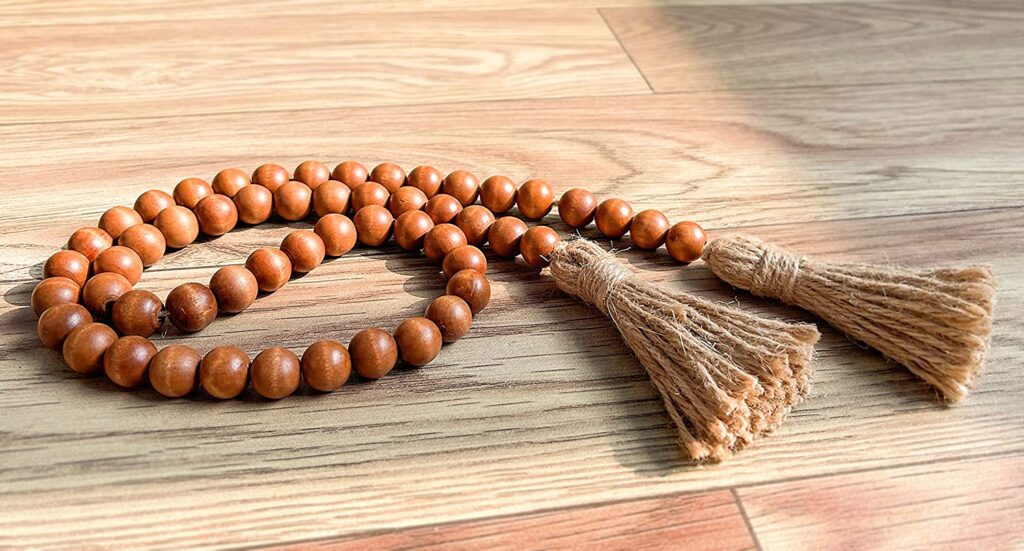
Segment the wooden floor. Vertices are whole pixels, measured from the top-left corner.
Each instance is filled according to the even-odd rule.
[[[135,2],[0,0],[0,547],[226,547],[284,545],[361,549],[421,547],[478,549],[562,547],[701,549],[1023,548],[1024,544],[1024,107],[1024,4],[1020,0],[915,2],[724,0],[325,1],[150,0]],[[701,466],[681,462],[657,395],[609,322],[518,263],[492,259],[494,298],[467,338],[447,348],[433,365],[325,395],[302,394],[279,402],[160,399],[153,391],[121,392],[103,379],[77,377],[38,344],[28,298],[44,261],[76,227],[94,224],[101,211],[155,187],[169,190],[179,179],[272,161],[291,166],[307,158],[398,163],[550,179],[559,191],[578,185],[703,224],[714,234],[740,229],[835,260],[888,262],[914,266],[989,262],[1000,280],[994,341],[984,375],[962,407],[946,408],[923,383],[824,326],[811,395],[775,434],[723,464]],[[203,349],[236,342],[252,354],[271,342],[300,351],[318,336],[346,341],[361,327],[392,327],[436,295],[444,282],[434,265],[392,248],[334,260],[238,315],[182,341]],[[140,285],[163,296],[182,281],[205,281],[218,266],[242,262],[254,247],[278,243],[287,227],[244,229],[170,255],[146,273]],[[780,318],[812,320],[807,314],[728,289],[699,263],[682,269],[660,255],[623,254],[643,277]]]

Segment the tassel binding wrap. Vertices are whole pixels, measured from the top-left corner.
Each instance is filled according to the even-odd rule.
[[[914,272],[887,266],[832,264],[795,254],[752,237],[737,235],[715,239],[707,245],[703,257],[711,272],[730,284],[759,296],[779,299],[814,313],[854,339],[869,345],[938,389],[948,402],[956,404],[966,396],[982,366],[989,346],[995,290],[994,278],[989,268],[937,269]]]
[[[764,318],[682,292],[674,292],[639,279],[602,247],[583,238],[561,243],[551,255],[551,272],[561,289],[597,307],[615,323],[625,341],[647,371],[677,429],[682,451],[691,459],[719,461],[777,427],[792,407],[806,396],[812,368],[810,362],[819,334],[813,325],[788,323]]]

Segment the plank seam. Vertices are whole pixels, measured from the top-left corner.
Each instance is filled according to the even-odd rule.
[[[747,512],[740,496],[735,488],[730,488],[730,492],[734,500],[740,514],[743,519],[748,531],[757,551],[763,551],[763,548],[760,542],[757,534]]]
[[[649,80],[647,76],[637,63],[627,48],[613,28],[606,17],[602,7],[595,10],[605,26],[619,45],[620,49],[644,81],[651,93],[657,93]]]

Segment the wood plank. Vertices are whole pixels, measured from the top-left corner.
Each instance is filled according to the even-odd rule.
[[[1024,456],[1013,455],[1004,457],[983,458],[818,478],[740,489],[739,494],[760,542],[765,549],[1019,549],[1024,543],[1020,514],[1024,507]]]
[[[352,16],[334,14],[333,10],[309,16],[282,15],[271,19],[233,16],[222,18],[59,26],[51,30],[34,26],[9,28],[0,35],[0,118],[5,123],[126,118],[229,112],[255,113],[272,110],[403,104],[424,105],[465,100],[581,96],[649,93],[649,89],[595,10],[576,10],[440,13]],[[266,135],[282,132],[286,127],[275,128],[256,122]]]
[[[831,4],[803,4],[768,6],[633,7],[601,10],[607,21],[656,92],[698,92],[763,88],[789,88],[795,86],[887,84],[903,82],[948,81],[1024,77],[1024,4],[1016,0],[985,1],[956,0],[941,2],[918,2]],[[843,95],[834,96],[837,110],[841,110]]]

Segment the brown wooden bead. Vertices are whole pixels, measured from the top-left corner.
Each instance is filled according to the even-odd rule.
[[[390,196],[388,204],[389,209],[396,218],[407,211],[421,210],[428,200],[427,196],[423,192],[417,188],[409,186],[403,186]]]
[[[314,211],[317,217],[322,217],[332,213],[341,214],[347,213],[349,209],[351,192],[350,188],[344,183],[334,180],[329,180],[316,188],[313,192],[313,205]]]
[[[407,364],[414,366],[422,366],[427,364],[437,356],[441,349],[443,342],[442,335],[435,323],[424,317],[415,317],[404,320],[395,331],[394,336],[401,360]]]
[[[250,376],[253,389],[259,395],[269,399],[280,399],[291,395],[299,387],[301,370],[299,359],[292,351],[281,347],[273,347],[260,352],[253,360],[250,367]]]
[[[512,258],[516,256],[520,253],[520,246],[522,237],[528,229],[526,224],[521,220],[512,216],[506,216],[496,220],[491,226],[488,233],[488,239],[491,249],[500,256],[508,258]]]
[[[72,303],[79,303],[81,288],[74,280],[64,277],[52,277],[40,281],[33,289],[30,299],[31,308],[37,316],[41,315],[45,310],[57,304]]]
[[[113,246],[98,255],[93,263],[93,274],[98,274],[110,272],[119,274],[129,281],[130,285],[135,285],[141,278],[143,271],[143,261],[134,250],[121,246]]]
[[[117,240],[119,245],[133,250],[139,255],[144,267],[148,267],[156,263],[166,253],[166,241],[162,232],[156,227],[150,224],[140,224],[126,229]]]
[[[92,322],[92,316],[84,306],[76,303],[61,303],[48,308],[40,315],[37,325],[37,333],[43,345],[48,348],[59,349],[70,332],[81,325]]]
[[[441,192],[448,195],[455,197],[464,207],[475,203],[479,195],[479,190],[480,184],[475,175],[470,172],[463,170],[456,170],[449,174],[444,180],[441,187]]]
[[[178,183],[173,190],[173,200],[179,205],[189,209],[194,209],[197,204],[204,198],[214,194],[212,186],[204,180],[197,178],[186,178]]]
[[[686,221],[672,225],[667,234],[665,244],[668,252],[672,258],[680,262],[693,262],[701,257],[707,240],[707,236],[703,228],[694,222]]]
[[[90,270],[90,262],[83,254],[73,250],[60,250],[48,258],[43,267],[43,278],[58,277],[65,277],[74,281],[80,286],[84,286],[89,276]]]
[[[425,316],[436,324],[442,335],[444,343],[451,343],[456,341],[467,334],[472,324],[472,310],[466,301],[458,296],[450,295],[443,295],[432,301],[426,310]]]
[[[377,182],[383,185],[389,193],[393,193],[405,184],[406,178],[406,173],[399,165],[392,163],[383,163],[376,166],[372,171],[369,178],[370,181]]]
[[[202,199],[196,206],[194,212],[197,218],[201,233],[212,236],[218,236],[228,233],[237,225],[238,219],[237,209],[232,199],[220,194],[215,194]]]
[[[274,292],[286,284],[292,275],[292,266],[289,257],[278,248],[270,247],[265,247],[253,251],[246,260],[245,266],[256,278],[259,289],[265,292]]]
[[[294,180],[304,183],[312,190],[331,179],[331,172],[329,168],[321,162],[313,160],[307,160],[298,165],[294,172]]]
[[[177,205],[168,208],[161,212],[153,222],[154,226],[162,233],[167,247],[178,249],[182,248],[192,243],[199,237],[199,224],[197,218],[191,210],[181,205]]]
[[[405,212],[395,220],[394,227],[394,237],[396,242],[402,249],[411,251],[422,249],[424,239],[427,233],[434,227],[434,223],[429,215],[421,210]]]
[[[289,221],[296,221],[301,220],[307,217],[311,211],[312,201],[312,190],[305,184],[301,182],[293,180],[279,187],[274,193],[274,204],[277,214],[282,218]]]
[[[536,226],[531,228],[523,235],[520,247],[522,256],[528,265],[534,268],[540,269],[546,266],[550,263],[550,256],[556,247],[560,242],[560,238],[554,230],[546,226]]]
[[[521,214],[526,218],[531,219],[538,219],[542,218],[551,210],[554,199],[554,194],[551,187],[546,181],[539,179],[531,179],[524,183],[519,189],[517,193],[517,205]]]
[[[116,340],[104,353],[104,370],[108,378],[116,384],[124,388],[133,388],[138,386],[148,379],[147,374],[150,362],[157,352],[156,346],[149,339],[139,336],[126,336]]]
[[[148,337],[159,329],[162,323],[161,316],[163,305],[159,298],[154,294],[146,290],[135,289],[125,293],[114,302],[111,308],[111,319],[114,325],[121,334]]]
[[[468,269],[457,272],[450,278],[446,287],[446,294],[456,296],[464,300],[469,306],[474,315],[483,309],[488,305],[491,295],[491,289],[488,279],[477,270]]]
[[[427,258],[435,262],[441,262],[448,253],[456,248],[467,244],[466,236],[458,227],[452,224],[440,224],[435,226],[424,236],[424,251]]]
[[[495,214],[502,214],[508,211],[516,204],[517,196],[517,189],[515,183],[509,178],[504,176],[496,175],[488,178],[481,184],[479,193],[481,204]]]
[[[148,373],[150,383],[157,392],[166,397],[173,398],[183,397],[193,392],[197,385],[198,366],[202,359],[199,353],[190,347],[183,345],[171,345],[162,349],[151,359]]]
[[[345,184],[353,190],[367,181],[368,177],[368,171],[364,165],[355,161],[346,161],[337,165],[332,173],[332,178]]]
[[[267,187],[256,185],[249,185],[240,189],[233,198],[239,221],[246,224],[255,225],[265,222],[270,218],[274,211],[273,194]]]
[[[397,362],[398,356],[398,348],[394,338],[385,330],[378,328],[369,328],[358,332],[351,340],[348,348],[353,368],[360,376],[370,379],[379,379],[392,370]]]
[[[558,203],[558,213],[563,222],[570,227],[576,229],[582,228],[588,225],[594,218],[597,208],[597,201],[593,193],[580,188],[573,188],[563,194]]]
[[[190,333],[200,331],[214,321],[218,313],[218,304],[214,294],[208,286],[195,282],[179,285],[168,294],[166,301],[166,308],[168,320],[181,331]]]
[[[455,223],[459,228],[463,230],[469,244],[479,246],[484,244],[487,240],[487,236],[490,226],[494,223],[495,218],[492,212],[485,207],[478,205],[470,205],[459,212],[455,219]]]
[[[261,186],[267,189],[272,193],[280,187],[292,179],[287,169],[279,165],[272,163],[267,163],[258,167],[253,173],[251,179],[252,184]]]
[[[103,369],[103,361],[105,352],[118,338],[114,330],[102,323],[85,323],[72,330],[65,339],[62,347],[63,357],[67,365],[73,370],[82,374],[93,374]]]
[[[217,270],[211,278],[209,287],[215,298],[218,310],[222,312],[233,314],[243,311],[253,303],[258,295],[259,287],[258,281],[251,271],[243,266],[232,265],[223,267]]]
[[[633,211],[628,203],[620,199],[613,198],[604,201],[599,204],[595,213],[595,221],[597,229],[605,236],[610,238],[617,239],[621,237],[629,231],[631,222],[633,218]]]
[[[330,392],[344,385],[350,377],[352,366],[351,360],[348,350],[341,344],[332,340],[320,340],[310,345],[302,355],[301,364],[302,374],[308,385],[315,390],[323,392]]]
[[[132,289],[132,283],[119,273],[106,272],[97,274],[90,278],[82,289],[82,303],[94,314],[98,316],[104,316],[109,314],[111,305],[122,295]]]
[[[220,194],[232,198],[236,195],[238,191],[251,184],[250,176],[239,168],[227,168],[217,173],[211,182],[212,188],[215,193]]]
[[[408,175],[406,185],[417,188],[425,194],[427,198],[433,197],[439,192],[444,176],[440,171],[431,166],[424,165],[414,168]]]
[[[648,250],[656,249],[664,243],[670,226],[668,219],[660,211],[649,209],[637,213],[632,220],[630,228],[630,237],[634,245],[641,249]]]
[[[448,279],[461,270],[470,269],[475,270],[482,274],[486,274],[487,268],[487,262],[486,258],[479,248],[472,245],[464,245],[456,248],[451,251],[445,256],[442,264],[444,276]]]
[[[307,273],[322,263],[326,254],[324,241],[314,231],[301,229],[293,231],[286,236],[282,241],[279,248],[286,254],[291,262],[293,273]]]
[[[85,227],[77,230],[70,236],[67,244],[67,248],[78,252],[84,255],[90,262],[96,259],[99,254],[112,246],[114,240],[105,231],[94,227]]]
[[[201,385],[205,392],[214,398],[223,399],[231,399],[241,394],[245,389],[248,383],[249,357],[240,349],[233,346],[223,346],[215,348],[208,352],[201,362],[199,368],[199,376]]]
[[[323,241],[326,255],[334,257],[341,256],[349,252],[354,247],[357,240],[357,232],[354,223],[345,214],[331,213],[320,218],[315,225],[314,231]],[[327,185],[323,184],[320,189]]]
[[[462,204],[455,198],[446,194],[438,194],[428,200],[424,207],[424,211],[430,216],[435,225],[452,222],[463,209]]]
[[[381,183],[372,182],[367,182],[353,190],[351,194],[351,203],[353,211],[357,212],[363,208],[370,205],[374,205],[386,207],[390,197],[390,193]]]
[[[393,217],[387,209],[378,205],[369,205],[356,212],[353,221],[356,227],[359,242],[370,247],[381,246],[389,240],[393,223]]]
[[[112,239],[117,239],[125,229],[143,223],[142,217],[134,210],[130,208],[122,206],[115,206],[104,212],[99,221],[98,227],[106,232],[110,235]]]
[[[148,190],[138,197],[134,205],[134,209],[139,213],[142,218],[143,222],[150,223],[162,210],[175,204],[174,198],[165,192],[160,190]]]

